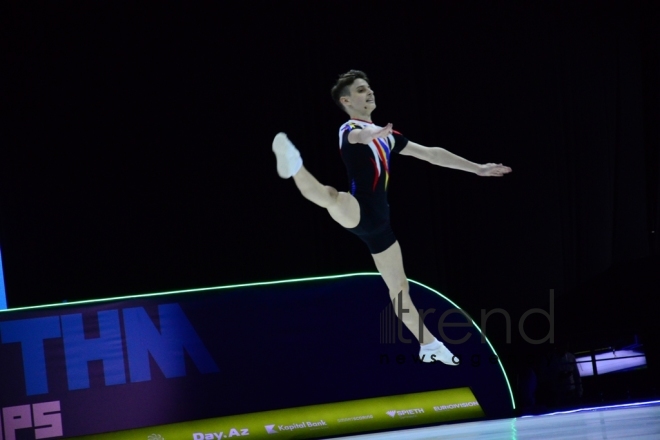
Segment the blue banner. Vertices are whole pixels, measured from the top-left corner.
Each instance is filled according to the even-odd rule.
[[[3,267],[1,249],[0,250],[0,310],[6,309],[7,307],[6,293],[4,279]]]
[[[20,431],[25,438],[73,437],[289,408],[465,387],[470,389],[487,417],[509,416],[514,404],[502,365],[487,340],[482,340],[479,329],[461,313],[443,313],[457,306],[433,290],[411,281],[411,295],[417,306],[428,311],[425,322],[432,331],[460,344],[446,343],[461,360],[459,367],[418,361],[419,346],[406,328],[397,328],[396,319],[384,327],[384,318],[392,308],[386,287],[377,274],[357,274],[344,276],[204,289],[5,311],[0,312],[0,431],[6,440],[13,440]]]

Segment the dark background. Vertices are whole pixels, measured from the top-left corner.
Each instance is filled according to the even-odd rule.
[[[657,1],[485,2],[445,1],[405,2],[354,2],[189,3],[184,4],[95,2],[1,3],[0,18],[3,64],[2,100],[5,110],[1,160],[0,234],[9,307],[15,307],[171,290],[376,270],[365,246],[297,192],[293,182],[278,178],[270,143],[277,131],[285,131],[301,151],[306,167],[322,182],[346,191],[346,175],[338,153],[338,128],[347,118],[332,102],[328,92],[339,74],[353,68],[366,71],[379,100],[373,121],[393,127],[420,144],[443,147],[476,163],[501,162],[513,168],[513,173],[498,180],[435,167],[409,157],[394,158],[390,195],[394,229],[402,246],[407,276],[441,291],[478,319],[481,310],[504,308],[513,318],[513,341],[506,344],[503,324],[493,317],[491,339],[512,359],[538,355],[541,348],[520,341],[516,321],[530,308],[550,309],[550,291],[554,292],[554,327],[557,338],[569,339],[581,349],[637,334],[646,341],[650,367],[660,363],[653,336],[659,328],[654,299],[660,291],[659,238],[660,13]],[[546,335],[549,321],[537,313],[528,320],[530,334]]]

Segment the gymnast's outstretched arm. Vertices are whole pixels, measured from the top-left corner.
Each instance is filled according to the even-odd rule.
[[[503,165],[494,163],[480,164],[474,163],[459,156],[443,148],[435,147],[428,147],[409,141],[405,148],[399,154],[415,157],[435,165],[474,173],[480,176],[489,176],[500,177],[511,172],[511,168]]]

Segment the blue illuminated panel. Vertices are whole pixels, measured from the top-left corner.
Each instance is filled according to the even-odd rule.
[[[3,273],[1,251],[0,253],[0,310],[6,309],[7,307],[6,295],[5,288]]]

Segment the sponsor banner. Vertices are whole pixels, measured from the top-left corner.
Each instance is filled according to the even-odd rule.
[[[269,411],[188,422],[77,438],[81,440],[124,440],[133,439],[156,440],[217,440],[227,438],[248,436],[252,439],[256,438],[287,439],[309,439],[361,432],[383,430],[460,420],[480,418],[485,415],[471,390],[467,387],[461,388],[374,398]]]

